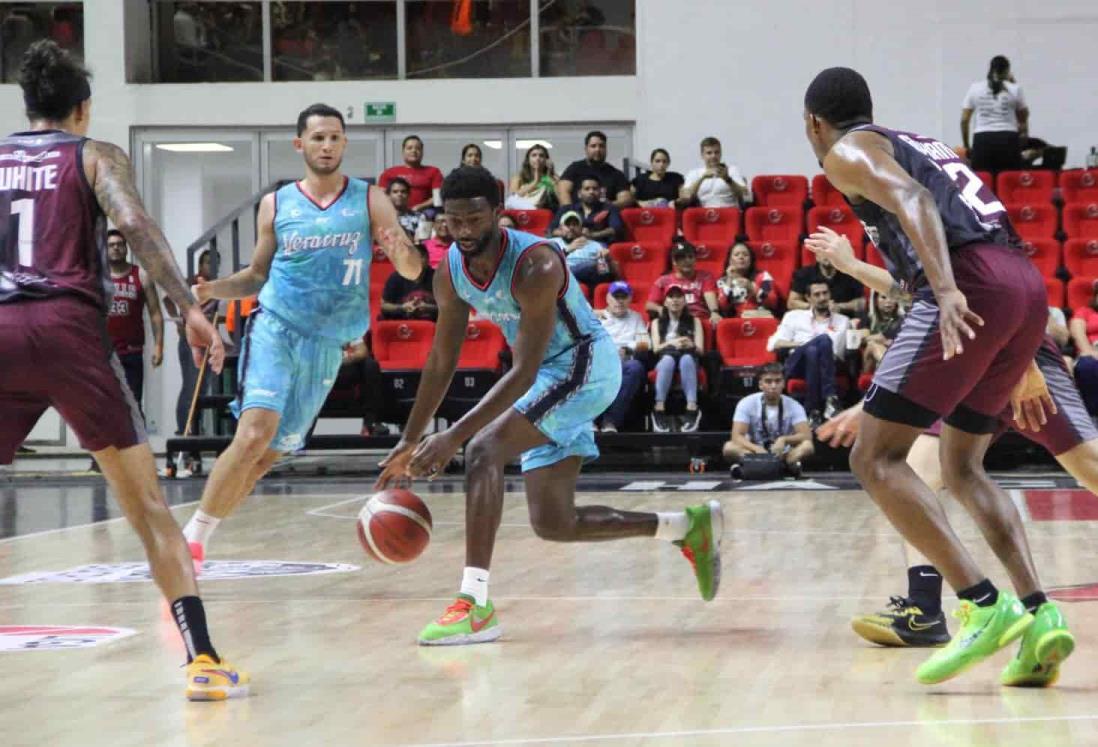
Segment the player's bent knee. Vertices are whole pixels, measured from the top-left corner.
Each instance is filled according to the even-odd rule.
[[[465,459],[467,470],[491,468],[501,465],[500,456],[503,452],[503,446],[498,439],[491,435],[482,432],[469,441],[465,450]]]
[[[554,542],[570,542],[575,540],[576,533],[574,517],[569,521],[559,518],[552,518],[532,513],[531,524],[536,536],[541,539]]]
[[[247,425],[238,428],[233,443],[249,458],[257,462],[266,456],[271,443],[275,435],[275,429],[254,425]]]

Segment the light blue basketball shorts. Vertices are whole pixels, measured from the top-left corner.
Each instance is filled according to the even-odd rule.
[[[229,405],[232,412],[238,419],[243,412],[254,407],[279,412],[280,420],[278,430],[271,444],[272,449],[282,452],[294,451],[302,447],[307,433],[324,403],[337,377],[343,354],[341,345],[329,339],[301,334],[269,311],[261,308],[250,319],[241,357],[239,390],[241,395]]]
[[[551,442],[526,451],[521,454],[522,471],[526,472],[554,464],[572,456],[581,456],[586,462],[600,455],[593,436],[593,421],[611,405],[618,393],[621,383],[621,361],[617,348],[607,336],[584,342],[542,365],[532,388],[515,403],[514,409],[526,416]]]

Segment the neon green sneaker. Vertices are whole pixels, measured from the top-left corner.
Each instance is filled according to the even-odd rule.
[[[684,556],[690,561],[697,579],[698,587],[703,600],[708,601],[713,599],[719,587],[721,570],[720,551],[720,544],[723,533],[723,516],[720,503],[714,499],[705,504],[685,508],[689,521],[689,528],[684,539],[673,543],[680,547]]]
[[[957,675],[994,653],[1020,636],[1034,619],[1015,596],[1005,591],[998,591],[998,599],[994,605],[981,607],[965,599],[953,615],[961,620],[962,625],[949,644],[937,652],[919,666],[916,673],[917,679],[924,684],[940,683]]]
[[[1001,676],[1001,683],[1006,686],[1027,687],[1047,687],[1053,685],[1059,677],[1059,666],[1074,650],[1074,639],[1059,608],[1049,601],[1040,606],[1034,615],[1035,620],[1025,631],[1017,654],[1004,669]]]
[[[460,593],[455,602],[449,606],[439,619],[427,625],[421,632],[418,639],[419,645],[461,645],[494,641],[502,635],[502,628],[499,623],[490,599],[485,606],[477,606],[473,598]]]

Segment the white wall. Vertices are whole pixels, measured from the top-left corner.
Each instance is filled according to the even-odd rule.
[[[710,133],[723,139],[727,158],[749,175],[771,172],[814,173],[818,170],[804,138],[801,114],[804,88],[822,67],[840,64],[854,66],[866,76],[874,93],[878,122],[959,142],[959,104],[970,82],[983,77],[990,57],[1007,54],[1030,101],[1032,134],[1069,147],[1068,165],[1081,165],[1090,146],[1098,143],[1098,117],[1093,40],[1098,38],[1098,4],[1093,0],[1051,0],[1036,5],[1022,0],[934,0],[916,5],[863,0],[774,0],[764,3],[729,0],[637,0],[638,74],[635,78],[574,78],[335,83],[133,85],[125,83],[126,40],[138,38],[134,28],[125,26],[124,4],[115,0],[85,0],[85,57],[96,76],[92,136],[128,145],[132,128],[150,126],[225,127],[286,126],[305,105],[322,100],[351,113],[351,123],[359,123],[364,101],[395,100],[399,125],[564,124],[592,122],[635,122],[634,154],[645,156],[656,145],[670,149],[674,167],[684,171],[695,164],[698,140]],[[171,352],[175,334],[169,331],[165,371],[153,404],[165,432],[173,422],[171,396],[178,386],[178,367]],[[23,127],[21,94],[16,86],[0,86],[0,129],[12,131]],[[182,210],[207,212],[219,199],[210,193]],[[130,67],[147,64],[147,51],[134,48]],[[196,190],[201,182],[183,173],[179,178]],[[178,197],[175,210],[189,202]]]

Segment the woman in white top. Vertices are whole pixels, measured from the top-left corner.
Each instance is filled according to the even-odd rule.
[[[973,169],[994,172],[1022,168],[1020,141],[1027,136],[1029,112],[1022,89],[1014,82],[1008,58],[1000,55],[991,60],[986,80],[978,81],[971,86],[963,102],[961,125],[963,144],[969,150],[970,119],[976,116],[969,157]]]

